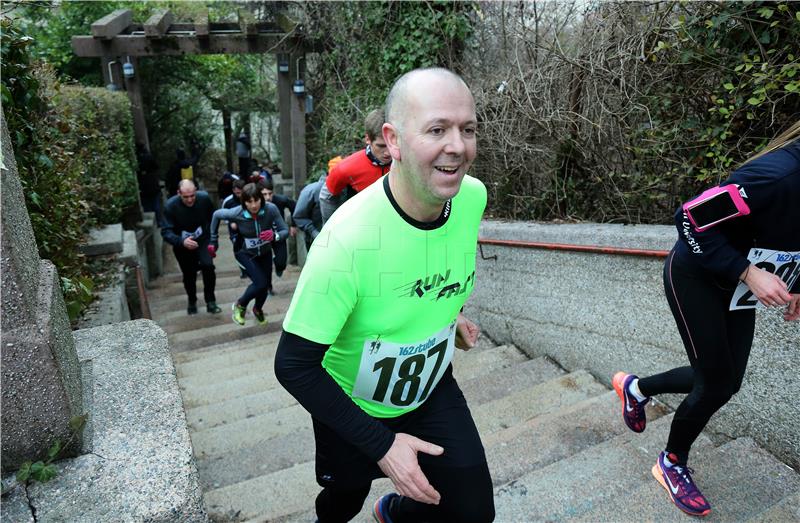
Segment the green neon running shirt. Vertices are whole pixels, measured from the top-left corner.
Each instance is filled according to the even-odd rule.
[[[415,409],[428,397],[453,358],[456,316],[474,288],[478,230],[486,201],[486,189],[479,180],[466,175],[458,194],[448,203],[439,219],[431,224],[422,224],[401,213],[389,193],[388,178],[384,176],[338,209],[314,241],[283,324],[284,330],[317,343],[329,345],[322,365],[348,396],[368,414],[377,418],[395,417]]]

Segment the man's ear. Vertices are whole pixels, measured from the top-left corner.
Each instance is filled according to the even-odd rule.
[[[369,136],[365,131],[364,139],[365,145],[370,145],[371,143],[371,141]]]
[[[398,129],[392,124],[388,122],[383,124],[382,129],[383,137],[391,156],[393,160],[399,161],[401,160],[400,145],[400,134]]]

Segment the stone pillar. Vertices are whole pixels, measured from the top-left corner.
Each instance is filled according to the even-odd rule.
[[[31,224],[24,201],[23,192],[4,116],[2,122],[2,171],[0,192],[2,196],[2,299],[1,303],[2,347],[2,465],[3,472],[14,470],[24,461],[42,459],[56,438],[64,444],[70,439],[69,419],[84,413],[80,367],[56,269],[48,260],[40,260]],[[79,437],[67,452],[74,454],[81,448]]]

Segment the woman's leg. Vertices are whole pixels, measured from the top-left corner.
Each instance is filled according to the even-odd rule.
[[[245,308],[251,300],[257,299],[259,295],[268,289],[268,277],[264,274],[258,258],[269,258],[269,255],[260,257],[253,257],[243,251],[240,251],[235,254],[236,259],[245,269],[251,280],[251,284],[246,289],[242,295],[237,301],[238,305]]]
[[[662,392],[680,392],[688,383],[688,376],[692,377],[689,393],[678,407],[674,416],[666,451],[675,454],[681,463],[686,463],[692,445],[715,412],[725,404],[740,387],[752,341],[754,322],[754,310],[728,311],[732,290],[722,289],[705,274],[697,274],[693,271],[683,271],[670,256],[666,266],[664,278],[666,295],[684,345],[692,370],[691,374],[683,370],[672,371],[674,385],[670,391],[669,382],[658,391],[656,387],[658,380],[670,382],[661,375],[649,381],[641,380],[639,386],[643,393]]]

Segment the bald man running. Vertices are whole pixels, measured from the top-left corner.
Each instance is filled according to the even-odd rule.
[[[167,201],[164,211],[164,223],[161,230],[164,240],[173,246],[173,251],[182,273],[183,283],[188,299],[187,314],[192,315],[197,313],[196,279],[198,269],[202,272],[203,284],[203,291],[207,312],[214,314],[222,312],[215,300],[215,286],[216,278],[214,264],[206,248],[210,238],[209,230],[212,216],[215,208],[207,193],[203,191],[198,191],[193,180],[186,179],[179,182],[177,194]]]
[[[482,444],[465,399],[452,373],[451,361],[455,348],[469,350],[478,338],[478,327],[459,312],[474,287],[477,234],[487,194],[482,182],[465,175],[476,155],[476,121],[474,99],[459,76],[445,69],[421,69],[406,74],[396,82],[387,99],[383,134],[393,160],[391,172],[344,204],[324,227],[307,261],[283,325],[284,329],[274,365],[280,383],[312,414],[316,445],[316,476],[322,490],[316,500],[317,515],[321,523],[349,521],[360,511],[374,479],[387,475],[398,490],[376,501],[372,511],[378,522],[443,522],[482,523],[494,520],[492,484]]]

